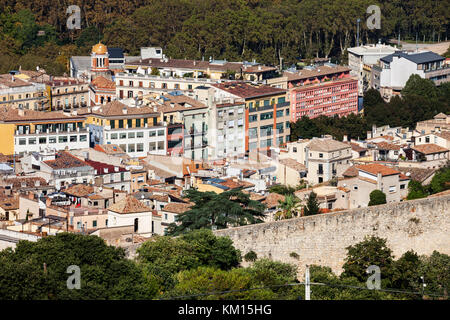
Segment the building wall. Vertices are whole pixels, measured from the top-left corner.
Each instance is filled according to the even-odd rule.
[[[327,82],[323,82],[319,84],[306,85],[292,90],[290,99],[291,103],[291,122],[295,122],[303,116],[307,116],[312,119],[321,115],[332,116],[337,115],[342,116],[358,112],[358,81],[353,79],[347,79],[345,80],[340,80]]]
[[[267,257],[277,261],[295,264],[298,268],[299,274],[302,278],[305,266],[315,264],[330,267],[336,273],[342,272],[342,266],[347,253],[346,247],[353,245],[363,240],[365,236],[373,235],[387,239],[387,245],[393,250],[393,254],[398,257],[409,250],[414,250],[420,255],[429,255],[435,250],[445,254],[450,254],[450,212],[448,208],[450,204],[450,196],[438,197],[339,212],[252,225],[215,231],[216,236],[225,236],[231,238],[235,247],[245,254],[251,250],[255,251],[260,258]],[[299,260],[289,257],[293,251],[299,255]]]

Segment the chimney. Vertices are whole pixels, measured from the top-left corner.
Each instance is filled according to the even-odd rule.
[[[348,142],[348,135],[344,135],[343,138],[343,142]]]
[[[122,109],[123,114],[127,114],[127,109],[128,108],[124,107]]]
[[[175,104],[176,103],[171,102],[170,104],[171,108],[174,108]]]

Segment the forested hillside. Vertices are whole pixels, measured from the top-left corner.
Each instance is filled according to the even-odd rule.
[[[416,33],[420,41],[442,41],[447,39],[449,30],[449,18],[448,1],[436,0],[382,0],[377,3],[371,0],[196,0],[61,0],[0,0],[0,73],[15,68],[34,68],[37,64],[55,74],[62,74],[66,69],[67,56],[88,53],[90,46],[100,40],[110,46],[120,46],[130,54],[137,54],[141,46],[162,46],[168,56],[175,58],[207,59],[211,57],[232,60],[247,60],[256,59],[263,63],[278,64],[281,55],[286,66],[302,58],[318,56],[329,57],[335,62],[346,58],[345,49],[356,44],[356,20],[360,17],[361,39],[364,43],[397,38],[399,32],[402,39],[416,39]],[[368,30],[366,26],[366,8],[374,4],[379,4],[382,14],[380,30]],[[66,26],[68,6],[74,4],[81,7],[81,30],[68,30]]]

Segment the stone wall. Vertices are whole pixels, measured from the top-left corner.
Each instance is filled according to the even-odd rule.
[[[411,249],[420,254],[430,255],[434,250],[450,255],[450,196],[437,197],[351,210],[299,218],[214,231],[216,235],[230,237],[235,245],[244,255],[251,250],[257,253],[258,257],[268,257],[274,260],[297,264],[299,273],[303,273],[305,265],[317,264],[331,267],[334,272],[341,273],[345,257],[347,252],[345,248],[363,240],[366,235],[374,235],[386,239],[396,258],[400,257],[404,252]],[[294,251],[299,257],[294,258],[289,255]]]

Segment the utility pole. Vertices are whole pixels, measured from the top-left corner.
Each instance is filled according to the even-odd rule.
[[[421,278],[422,282],[422,291],[421,289],[422,293],[422,299],[424,299],[424,290],[426,286],[425,282],[424,281],[424,276],[419,277]]]
[[[356,47],[359,47],[359,28],[360,18],[358,18],[357,21],[357,40]]]
[[[309,267],[310,266],[306,265],[305,276],[305,300],[310,300],[310,276]]]

